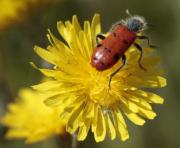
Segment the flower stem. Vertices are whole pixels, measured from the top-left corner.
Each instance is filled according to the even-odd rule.
[[[66,135],[63,135],[59,136],[61,135],[57,136],[57,146],[60,148],[71,148],[71,135],[70,135],[67,133],[64,134]]]
[[[77,133],[75,133],[72,137],[72,144],[71,148],[83,148],[83,144],[81,142],[77,141]]]

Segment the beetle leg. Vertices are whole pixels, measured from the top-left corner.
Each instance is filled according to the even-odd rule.
[[[97,34],[96,37],[96,42],[98,46],[100,44],[98,39],[104,40],[106,37],[101,34]]]
[[[148,44],[149,47],[153,48],[157,48],[157,46],[153,45],[150,44],[150,42],[149,37],[145,36],[137,36],[138,39],[147,40]]]
[[[135,43],[134,42],[135,47],[140,51],[140,56],[138,60],[139,67],[145,71],[146,71],[146,68],[143,67],[141,63],[143,53],[143,49],[142,48],[139,44]]]
[[[120,71],[122,67],[126,64],[126,56],[124,54],[122,57],[122,65],[115,71],[110,75],[109,84],[109,88],[111,88],[111,82],[112,78],[116,73]]]

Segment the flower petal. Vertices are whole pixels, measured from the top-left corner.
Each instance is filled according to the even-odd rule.
[[[100,15],[99,14],[95,14],[92,20],[92,22],[91,27],[92,25],[91,29],[93,42],[93,47],[97,46],[96,45],[96,35],[100,33],[101,31],[100,19]]]
[[[62,84],[56,81],[52,80],[53,81],[49,81],[41,83],[37,85],[32,86],[33,89],[43,92],[42,91],[44,92],[45,91],[47,91],[59,88]]]
[[[167,82],[166,84],[166,79],[160,76],[151,76],[145,77],[147,76],[140,77],[132,76],[128,78],[128,85],[133,86],[139,88],[137,87],[149,88],[162,87],[166,86]]]
[[[109,116],[109,114],[107,114],[105,118],[106,119],[107,131],[108,132],[111,139],[112,140],[114,140],[116,137],[116,131],[114,126]]]
[[[123,108],[125,114],[128,118],[130,120],[135,124],[138,125],[144,125],[145,121],[145,120],[140,117],[136,114],[132,112],[127,108]]]
[[[57,56],[56,56],[50,52],[38,46],[35,46],[34,49],[37,54],[42,58],[52,64],[57,65],[58,64],[58,60]]]
[[[115,112],[114,114],[115,124],[118,134],[120,137],[122,141],[124,141],[128,139],[129,137],[128,131],[127,130],[123,123],[121,122],[121,118],[119,118],[119,117]]]
[[[127,97],[125,98],[129,98],[127,99],[133,102],[138,106],[140,106],[146,109],[147,109],[151,110],[152,108],[150,104],[145,100],[139,97],[137,97],[132,94],[133,95],[128,94],[128,92],[125,94],[123,94]]]
[[[125,112],[125,113],[129,120],[131,120],[134,124],[142,126],[143,124],[144,126],[145,120],[144,119],[140,117],[136,114],[132,113],[129,113]]]
[[[119,105],[121,106],[129,109],[133,112],[136,113],[138,112],[138,108],[139,108],[136,104],[131,101],[129,101],[125,99],[123,99],[122,96],[120,101],[123,103]]]
[[[92,51],[93,51],[92,42],[91,30],[89,21],[85,21],[84,23],[84,27],[85,39],[84,37],[85,48],[87,53],[88,59],[91,59]]]
[[[97,127],[97,122],[98,114],[98,110],[99,106],[96,104],[94,104],[94,111],[93,109],[94,113],[94,118],[93,116],[92,121],[91,128],[92,132],[96,132],[95,131]]]
[[[27,136],[28,135],[27,131],[23,130],[20,131],[16,129],[13,129],[9,130],[6,134],[6,138],[8,139],[19,138],[23,138]]]
[[[132,91],[128,92],[130,93],[137,96],[137,97],[142,98],[150,102],[150,103],[163,104],[164,100],[162,97],[156,94],[150,92],[139,90],[134,90],[136,91]]]
[[[156,117],[156,113],[151,110],[147,110],[142,108],[139,108],[139,114],[144,117],[148,119],[152,119],[151,120],[155,118]]]
[[[75,29],[77,34],[80,32],[81,28],[81,27],[78,20],[77,15],[73,15],[72,19],[72,23]]]
[[[83,104],[82,104],[76,108],[73,112],[68,120],[68,121],[66,129],[69,133],[73,134],[78,128],[79,124],[78,125],[78,121],[81,116],[82,110],[83,108]]]
[[[84,121],[84,125],[80,126],[78,134],[78,139],[79,141],[83,141],[87,136],[90,126],[91,121],[92,120],[88,119]]]
[[[99,142],[104,140],[106,135],[106,128],[104,116],[100,108],[98,109],[97,122],[98,120],[97,124],[96,131],[95,129],[94,135],[96,142]]]
[[[66,28],[63,22],[59,21],[58,23],[57,21],[57,27],[58,31],[60,34],[64,39],[68,44],[71,39],[71,34],[68,29],[70,28]]]

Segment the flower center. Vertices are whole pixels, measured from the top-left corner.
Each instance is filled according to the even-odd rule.
[[[117,100],[113,97],[111,89],[109,87],[109,76],[106,75],[100,72],[95,76],[95,77],[91,79],[92,87],[90,89],[90,99],[95,102],[101,105],[106,107],[112,104],[115,104],[113,103]]]

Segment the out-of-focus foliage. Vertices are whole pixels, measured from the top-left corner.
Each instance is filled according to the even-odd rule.
[[[71,18],[73,14],[77,14],[80,18],[80,22],[85,19],[90,20],[95,12],[101,13],[102,19],[103,32],[107,32],[113,23],[122,18],[126,18],[125,10],[129,9],[132,14],[139,14],[144,16],[150,24],[154,25],[148,29],[146,33],[150,38],[152,43],[158,46],[157,52],[163,57],[164,65],[167,72],[168,86],[159,92],[165,99],[164,105],[163,105],[154,109],[158,112],[158,117],[144,126],[140,128],[130,123],[128,123],[130,130],[132,131],[130,140],[124,143],[117,141],[111,141],[107,140],[103,143],[95,144],[92,135],[88,135],[89,139],[85,142],[84,147],[88,148],[92,147],[97,148],[121,147],[130,148],[153,148],[151,147],[163,148],[180,147],[179,136],[180,138],[180,110],[179,106],[180,102],[179,95],[180,97],[180,77],[179,79],[180,71],[179,66],[180,60],[179,56],[180,52],[180,28],[179,30],[180,22],[179,16],[180,10],[180,1],[178,0],[171,1],[167,0],[138,0],[134,1],[130,0],[120,0],[116,1],[102,0],[63,0],[65,2],[53,5],[34,15],[25,23],[14,26],[15,25],[10,26],[4,32],[0,32],[0,113],[2,116],[5,112],[7,103],[13,100],[20,88],[36,84],[40,78],[40,74],[29,65],[29,61],[35,61],[39,64],[43,63],[37,59],[37,57],[33,51],[33,46],[36,44],[46,47],[48,45],[48,41],[44,39],[46,34],[47,28],[51,28],[52,32],[58,36],[55,25],[58,20],[62,20],[63,21]],[[0,127],[0,147],[6,148],[13,147],[22,148],[27,147],[22,141],[6,141],[3,137],[5,131],[4,127]],[[54,138],[50,140],[29,146],[34,148],[57,147]]]

